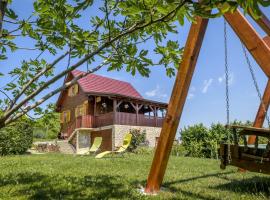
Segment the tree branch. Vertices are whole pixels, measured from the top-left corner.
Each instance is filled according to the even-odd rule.
[[[2,31],[3,21],[5,13],[6,8],[8,3],[7,2],[6,0],[0,0],[0,39],[2,36]]]
[[[24,93],[30,86],[33,83],[44,74],[50,70],[67,55],[71,52],[69,51],[67,51],[67,52],[59,57],[50,64],[47,66],[49,67],[47,67],[42,70],[37,74],[25,85],[23,87],[18,95],[14,97],[14,98],[11,103],[9,107],[6,111],[8,111],[14,106],[17,101]]]
[[[97,71],[105,65],[108,64],[108,60],[112,57],[111,56],[105,60],[98,66],[90,70],[89,71],[74,78],[70,81],[64,84],[63,86],[59,87],[46,95],[38,101],[31,105],[26,107],[27,108],[22,109],[22,112],[18,113],[13,117],[8,119],[5,121],[5,125],[7,125],[11,123],[19,118],[30,111],[43,103],[48,99],[61,91],[75,84],[79,80],[87,76],[88,75]]]
[[[60,73],[54,77],[46,83],[38,88],[23,100],[7,112],[6,112],[2,118],[0,118],[0,122],[5,121],[15,112],[22,106],[27,102],[32,99],[40,93],[46,88],[50,85],[57,81],[58,79],[62,78],[66,74],[72,71],[77,68],[90,59],[94,56],[96,55],[119,39],[132,33],[145,28],[146,27],[157,23],[165,20],[169,20],[172,18],[168,18],[173,14],[176,13],[186,2],[187,1],[183,1],[174,9],[170,12],[164,16],[161,17],[155,20],[144,23],[144,20],[141,21],[133,24],[133,25],[120,34],[116,36],[109,41],[108,41],[103,44],[97,49],[89,54],[86,55],[80,60],[75,64],[68,69],[65,70]]]

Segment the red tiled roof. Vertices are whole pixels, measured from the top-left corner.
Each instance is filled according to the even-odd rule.
[[[143,98],[137,90],[129,83],[109,78],[94,74],[90,74],[85,77],[77,81],[82,89],[85,93],[95,93],[114,94],[121,95],[136,98],[142,99]],[[71,72],[74,77],[86,72],[84,72],[78,70],[75,70]]]

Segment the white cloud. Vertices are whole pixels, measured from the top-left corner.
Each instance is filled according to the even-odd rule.
[[[229,74],[228,83],[230,87],[233,83],[234,81],[234,74],[232,73]],[[218,77],[218,81],[220,84],[224,82],[225,82],[226,76],[225,78],[225,74],[222,76]]]
[[[157,85],[155,89],[151,90],[146,92],[145,95],[148,97],[165,98],[169,97],[168,96],[167,94],[162,91],[159,85]]]
[[[202,93],[207,93],[207,92],[209,88],[212,84],[213,83],[213,79],[211,78],[207,80],[204,80],[203,84]]]
[[[196,89],[193,85],[189,90],[189,92],[187,98],[189,100],[193,99],[195,96],[195,94],[194,94],[196,90]]]

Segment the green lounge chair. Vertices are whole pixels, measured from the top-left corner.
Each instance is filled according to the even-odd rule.
[[[122,146],[121,146],[115,151],[107,151],[100,153],[95,156],[95,158],[102,158],[107,155],[109,154],[113,155],[114,154],[118,154],[122,155],[126,150],[129,146],[131,142],[132,136],[133,135],[129,133],[125,135]]]
[[[94,141],[91,147],[88,152],[88,154],[96,154],[100,149],[100,147],[102,143],[102,137],[96,137],[95,136]]]

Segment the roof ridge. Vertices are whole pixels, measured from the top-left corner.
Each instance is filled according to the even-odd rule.
[[[126,83],[130,85],[134,88],[132,84],[126,81],[121,80],[109,77],[102,75],[91,73],[87,75],[93,75],[108,79],[120,82]],[[76,69],[71,72],[76,71],[82,73],[86,73],[86,72],[79,70]]]
[[[124,95],[130,95],[134,97],[137,96],[135,97],[143,98],[143,97],[135,87],[130,83],[129,82],[116,79],[92,73],[90,74],[89,74],[80,80],[78,82],[84,91],[87,92],[88,89],[91,84],[91,79],[95,79],[98,80],[99,78],[99,82],[101,82],[101,85],[94,85],[96,86],[91,85],[96,89],[100,90],[104,89],[104,85],[102,83],[103,82],[105,81],[107,83],[105,89],[108,89],[112,91],[118,91],[117,93]],[[76,77],[77,76],[80,74],[85,74],[86,72],[79,70],[76,69],[71,71],[71,74]],[[113,89],[109,87],[113,85],[114,85],[115,88]],[[121,93],[121,89],[122,87],[122,91]]]

